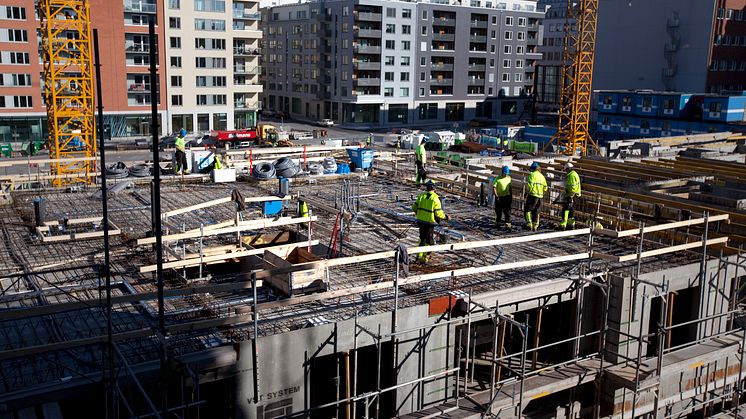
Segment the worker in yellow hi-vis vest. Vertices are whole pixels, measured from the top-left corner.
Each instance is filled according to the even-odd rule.
[[[430,179],[426,184],[426,191],[419,196],[411,208],[415,213],[419,230],[419,246],[430,246],[435,244],[434,233],[435,226],[444,220],[450,219],[443,211],[440,199],[435,191],[435,185]],[[428,262],[430,257],[428,253],[422,252],[418,254],[418,259],[422,262]]]
[[[535,161],[530,167],[530,173],[527,179],[527,184],[524,210],[524,214],[526,221],[526,228],[533,231],[537,230],[539,226],[541,201],[548,188],[547,182],[540,170],[539,164]]]
[[[510,230],[512,227],[510,215],[512,204],[512,180],[510,176],[510,168],[507,166],[503,166],[501,176],[493,180],[493,194],[495,198],[495,222],[496,226],[501,226],[503,215],[505,220],[505,227]]]

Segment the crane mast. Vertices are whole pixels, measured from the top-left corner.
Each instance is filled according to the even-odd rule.
[[[37,7],[41,23],[41,50],[44,63],[43,70],[43,94],[47,112],[48,144],[51,158],[56,160],[52,163],[53,185],[64,186],[95,182],[96,164],[95,160],[96,152],[94,112],[93,75],[90,8],[88,0],[37,0]]]

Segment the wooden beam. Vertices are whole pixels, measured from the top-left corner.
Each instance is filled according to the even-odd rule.
[[[278,252],[285,252],[300,247],[314,246],[319,244],[319,240],[314,240],[310,241],[305,241],[255,249],[248,249],[235,252],[226,253],[215,255],[205,256],[201,258],[197,257],[190,258],[164,263],[162,268],[167,269],[173,268],[177,269],[187,267],[199,266],[202,263],[207,263],[222,262],[233,259],[243,258],[254,255],[259,255],[263,254],[265,250],[270,250]],[[152,272],[156,271],[157,265],[148,265],[140,267],[139,271],[142,273]]]
[[[225,203],[232,202],[232,197],[228,196],[230,197],[226,197],[204,202],[202,203],[189,206],[173,210],[162,213],[162,218],[166,218],[177,215],[194,211]]]
[[[77,158],[53,159],[49,158],[45,159],[18,160],[8,161],[4,161],[0,162],[0,167],[6,167],[19,166],[31,164],[47,164],[61,162],[67,163],[78,162],[91,161],[98,160],[100,157],[79,157]]]
[[[702,240],[697,242],[689,243],[678,245],[642,252],[640,254],[640,258],[645,258],[667,254],[686,250],[701,247],[705,244]],[[615,262],[627,262],[637,260],[638,257],[637,253],[620,256],[610,255],[610,254],[594,252],[594,257]],[[716,238],[708,239],[707,246],[727,243],[729,237]]]
[[[227,155],[244,155],[248,156],[250,154],[254,155],[271,154],[282,154],[301,153],[305,151],[308,154],[312,153],[325,152],[344,151],[348,149],[359,149],[361,145],[355,145],[353,146],[330,147],[320,146],[296,147],[257,148],[247,149],[243,150],[231,151],[226,152]]]
[[[239,232],[258,229],[312,222],[317,220],[316,216],[310,217],[282,217],[278,219],[264,219],[245,221],[240,222],[238,226],[229,227],[209,230],[202,234],[199,230],[163,236],[162,241],[173,241],[192,238],[212,236]],[[155,244],[155,237],[142,238],[137,240],[137,245]]]
[[[705,224],[705,218],[698,218],[695,219],[656,225],[646,226],[644,228],[644,232],[647,233],[701,224]],[[640,234],[640,228],[620,231],[618,231],[603,229],[596,230],[596,232],[602,235],[616,238],[620,238],[638,235]],[[722,214],[720,215],[713,215],[708,218],[708,222],[728,221],[730,216],[727,214]]]

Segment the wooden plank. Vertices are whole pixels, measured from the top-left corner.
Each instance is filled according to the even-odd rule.
[[[173,241],[192,238],[212,236],[258,229],[312,222],[317,220],[317,216],[309,217],[282,217],[276,220],[272,219],[263,219],[246,221],[240,222],[238,226],[216,229],[205,231],[203,235],[198,231],[193,231],[169,235],[164,235],[162,238],[163,241]],[[155,237],[142,238],[137,240],[137,245],[155,244]]]
[[[162,213],[162,218],[166,218],[177,215],[194,211],[225,203],[232,202],[232,197],[228,196],[230,197],[226,197],[213,200],[173,210]]]
[[[696,219],[688,220],[657,225],[645,226],[643,231],[647,233],[695,225],[704,224],[705,220],[704,218],[698,218]],[[598,234],[616,238],[620,238],[638,235],[640,234],[640,228],[620,231],[604,229],[595,230]],[[729,214],[723,214],[719,215],[713,215],[708,218],[708,222],[712,222],[725,221],[729,220]]]
[[[47,164],[61,162],[67,163],[78,162],[91,161],[98,160],[100,157],[80,157],[76,158],[54,159],[49,158],[45,159],[39,159],[4,161],[0,162],[0,167],[4,167],[21,166],[31,164]]]
[[[250,149],[252,155],[273,154],[286,154],[304,152],[304,148],[305,147],[283,147],[281,148],[254,148]],[[331,147],[319,146],[309,146],[305,148],[307,154],[312,153],[325,152],[344,151],[348,149],[357,149],[361,148],[359,144],[352,146]],[[250,152],[249,150],[240,150],[236,151],[229,151],[224,154],[231,155],[244,155],[249,156]]]
[[[246,203],[258,203],[272,201],[287,201],[293,198],[290,194],[282,197],[276,196],[269,196],[251,197],[245,198],[244,201]]]
[[[284,252],[300,247],[314,246],[319,244],[319,240],[313,240],[294,243],[290,243],[276,246],[254,249],[248,249],[236,252],[222,254],[209,256],[206,256],[201,259],[198,257],[179,260],[162,264],[164,269],[179,268],[198,266],[202,263],[208,263],[221,262],[232,259],[238,259],[250,256],[263,254],[265,250],[272,250],[278,252]],[[156,271],[156,265],[146,265],[139,268],[140,273],[152,272]]]
[[[702,247],[704,243],[702,240],[695,242],[661,248],[640,253],[640,259],[656,256]],[[593,256],[600,259],[608,260],[614,262],[627,262],[637,260],[638,256],[637,253],[619,256],[598,252],[594,252]],[[723,244],[727,243],[729,237],[716,238],[708,239],[707,246]]]

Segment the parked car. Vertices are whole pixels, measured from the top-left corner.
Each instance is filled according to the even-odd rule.
[[[191,140],[186,143],[187,147],[206,147],[204,146],[210,147],[215,146],[219,143],[217,139],[208,135],[202,135],[204,136]]]
[[[334,125],[334,121],[330,119],[322,119],[318,121],[315,124],[321,127],[333,127]]]

